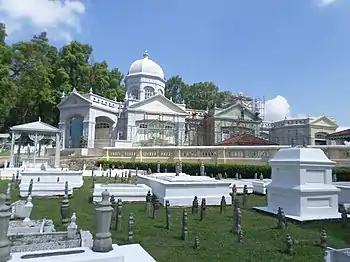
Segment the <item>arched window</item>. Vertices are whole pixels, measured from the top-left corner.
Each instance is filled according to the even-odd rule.
[[[100,123],[96,123],[95,127],[96,129],[109,128],[110,127],[109,123],[101,122]]]
[[[139,99],[139,93],[138,89],[133,89],[131,93],[132,100],[133,99]]]
[[[153,96],[154,95],[154,91],[153,88],[146,88],[145,91],[145,99],[147,99]]]

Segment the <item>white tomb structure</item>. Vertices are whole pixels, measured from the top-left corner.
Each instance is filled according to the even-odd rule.
[[[336,219],[340,218],[340,213],[338,213],[338,194],[340,190],[332,184],[332,169],[336,162],[330,161],[321,149],[311,148],[289,148],[279,150],[276,154],[274,158],[269,161],[272,171],[272,181],[267,187],[267,193],[268,207],[256,207],[256,209],[276,214],[279,207],[283,208],[285,214],[288,218],[300,221],[332,219]]]
[[[264,180],[257,179],[253,179],[255,180],[251,180],[251,181],[253,188],[254,193],[265,195],[266,194],[266,190],[267,186],[273,181],[270,179],[262,179]]]
[[[191,206],[195,195],[200,202],[202,198],[206,198],[206,205],[219,205],[223,195],[227,200],[230,196],[230,188],[231,182],[227,182],[222,180],[218,180],[205,176],[192,176],[182,173],[178,176],[175,176],[175,173],[156,173],[149,175],[138,175],[138,183],[147,185],[152,188],[152,192],[158,196],[161,204],[165,205],[166,200],[168,200],[171,206]]]
[[[21,173],[21,182],[19,186],[20,196],[25,197],[27,196],[31,179],[33,179],[32,196],[42,196],[40,197],[49,196],[63,196],[65,188],[65,182],[68,181],[68,194],[71,195],[74,188],[79,188],[83,186],[83,180],[82,171],[69,171],[59,170],[49,170],[48,171],[42,170],[37,171],[33,170],[25,171]]]
[[[115,199],[120,199],[124,202],[144,202],[146,198],[146,196],[148,192],[152,193],[152,189],[146,185],[142,184],[132,185],[134,184],[111,183],[113,184],[95,184],[93,192],[93,202],[99,202],[103,199],[101,195],[103,191],[108,190],[109,193],[110,191],[110,195],[114,195]]]

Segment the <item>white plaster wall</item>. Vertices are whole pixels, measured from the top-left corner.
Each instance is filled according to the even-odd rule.
[[[132,99],[132,92],[135,88],[139,90],[139,100],[141,101],[145,99],[145,88],[149,88],[147,87],[153,88],[154,92],[154,94],[157,94],[160,90],[164,96],[165,88],[165,80],[164,80],[157,77],[148,76],[136,75],[134,76],[128,76],[125,81],[126,89],[125,99],[128,100],[128,99]]]

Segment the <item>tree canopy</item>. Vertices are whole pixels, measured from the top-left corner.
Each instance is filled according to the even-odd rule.
[[[69,93],[74,87],[81,93],[88,93],[91,87],[95,93],[110,99],[123,100],[125,92],[123,82],[124,75],[116,68],[109,69],[107,61],[93,61],[93,46],[73,40],[59,49],[50,44],[45,32],[33,36],[30,40],[17,42],[10,45],[6,43],[6,26],[0,22],[0,132],[7,132],[11,126],[37,120],[39,116],[46,123],[57,126],[59,114],[56,106],[60,101],[62,92]],[[188,108],[201,110],[212,109],[215,105],[220,106],[230,99],[231,92],[220,92],[218,87],[213,82],[200,82],[192,84],[186,84],[180,76],[174,76],[167,79],[165,96],[177,103],[185,102]]]

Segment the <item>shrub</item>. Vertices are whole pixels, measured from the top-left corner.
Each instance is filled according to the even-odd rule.
[[[213,174],[214,176],[219,173],[223,174],[226,172],[229,177],[233,178],[236,173],[242,174],[242,178],[249,179],[253,178],[256,172],[259,176],[261,172],[265,178],[270,178],[271,174],[271,168],[267,165],[255,165],[229,164],[217,164],[205,163],[205,170],[208,175]],[[103,169],[108,169],[113,167],[121,167],[133,169],[137,168],[140,170],[148,170],[148,168],[155,172],[156,170],[157,162],[142,162],[126,161],[104,160],[97,161],[97,165],[102,165]],[[350,168],[340,167],[338,168],[334,168],[333,172],[336,173],[338,181],[350,181]],[[182,163],[182,168],[183,172],[192,175],[199,173],[200,163],[187,163]],[[161,172],[164,172],[165,168],[169,172],[175,172],[175,163],[169,162],[161,162]]]

